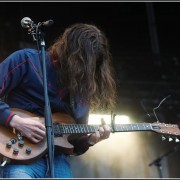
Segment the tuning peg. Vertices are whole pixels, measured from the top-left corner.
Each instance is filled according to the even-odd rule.
[[[166,137],[164,136],[162,136],[162,141],[166,140]]]
[[[169,142],[174,140],[173,139],[173,138],[169,137]]]
[[[179,142],[180,141],[176,136],[175,142]]]

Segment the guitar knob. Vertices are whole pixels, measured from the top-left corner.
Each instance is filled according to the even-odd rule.
[[[29,154],[31,153],[32,149],[29,147],[26,148],[26,153]]]
[[[169,138],[169,142],[173,140],[170,136]]]
[[[11,148],[12,144],[11,140],[10,142],[9,140],[6,145],[7,148]]]
[[[21,139],[18,143],[20,147],[23,147],[24,145],[24,141],[22,140]]]
[[[11,144],[15,144],[17,141],[17,140],[13,138],[9,140],[13,143]]]
[[[18,154],[19,152],[18,148],[13,148],[13,154]]]
[[[180,141],[176,136],[175,142],[179,142]]]

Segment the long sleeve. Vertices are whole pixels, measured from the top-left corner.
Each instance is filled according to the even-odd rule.
[[[89,111],[89,107],[87,103],[88,102],[86,102],[81,99],[80,101],[79,99],[77,105],[75,109],[76,114],[76,118],[78,117],[78,119],[76,119],[77,124],[78,123],[83,124],[88,124]],[[80,155],[84,153],[88,150],[91,145],[88,143],[89,135],[87,134],[82,136],[81,136],[78,138],[71,140],[70,143],[73,144],[74,148],[74,155]]]
[[[9,56],[2,62],[0,64],[0,98],[5,97],[3,96],[7,95],[16,88],[21,81],[25,72],[26,72],[26,66],[25,68],[26,60],[22,52],[24,51],[20,50],[15,52]],[[8,126],[10,121],[12,118],[14,114],[14,113],[9,110],[9,105],[4,102],[5,101],[0,101],[0,124],[3,125]]]
[[[80,138],[75,139],[69,142],[74,145],[74,155],[80,155],[84,153],[88,150],[91,145],[92,147],[92,145],[88,143],[89,135],[83,135],[85,136],[81,136]]]

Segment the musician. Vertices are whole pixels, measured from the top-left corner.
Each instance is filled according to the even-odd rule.
[[[97,26],[89,24],[77,23],[65,29],[64,33],[46,50],[46,64],[48,92],[52,114],[58,112],[67,114],[74,119],[75,123],[80,124],[87,124],[90,111],[99,110],[109,112],[112,110],[115,104],[116,90],[116,86],[109,47],[107,39],[105,35]],[[0,98],[5,98],[5,100],[0,102],[0,124],[5,128],[12,127],[16,132],[20,132],[22,136],[37,144],[46,138],[46,129],[45,124],[30,117],[25,118],[12,110],[12,108],[18,108],[34,114],[38,117],[40,116],[44,117],[44,97],[42,63],[39,57],[39,52],[35,49],[25,48],[14,52],[5,59],[0,65]],[[3,178],[40,178],[49,177],[48,157],[47,154],[28,164],[18,163],[18,164],[11,162],[6,164],[3,170]],[[110,137],[111,127],[103,122],[96,132],[71,139],[71,144],[74,146],[73,155],[80,155],[86,152],[93,145]],[[65,153],[60,152],[55,154],[54,161],[54,176],[57,178],[69,178],[73,177],[69,160],[70,156]]]

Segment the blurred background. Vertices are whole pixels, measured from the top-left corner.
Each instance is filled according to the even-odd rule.
[[[109,40],[113,62],[117,74],[118,90],[118,101],[116,109],[113,111],[118,115],[124,115],[130,120],[125,123],[153,123],[158,121],[162,123],[179,125],[180,121],[180,3],[176,2],[0,2],[0,61],[3,61],[8,55],[14,51],[25,47],[30,48],[36,48],[36,44],[26,30],[21,27],[21,19],[25,17],[29,17],[36,23],[51,19],[55,22],[52,26],[45,29],[46,48],[60,35],[67,26],[79,22],[95,24],[104,31]],[[151,131],[136,131],[132,132],[122,132],[112,133],[109,139],[99,143],[91,148],[84,154],[80,156],[74,156],[70,158],[73,168],[73,173],[76,178],[157,178],[161,177],[166,178],[176,178],[180,177],[180,158],[179,143],[175,141],[174,135],[172,142],[167,135],[166,140],[162,141],[162,134]],[[179,128],[176,129],[179,135]]]

